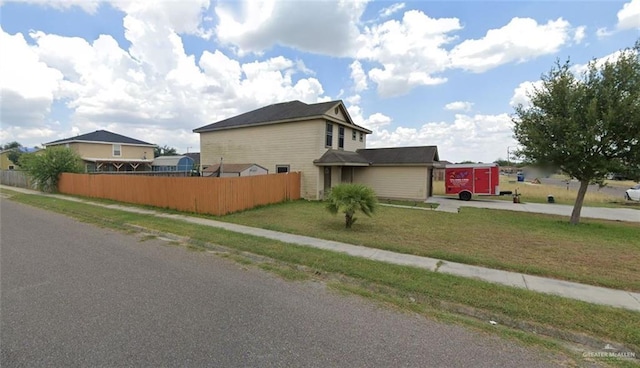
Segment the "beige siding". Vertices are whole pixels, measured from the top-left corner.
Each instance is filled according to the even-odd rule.
[[[366,140],[366,134],[364,134],[364,138],[362,142],[359,141],[359,135],[360,131],[351,128],[347,126],[345,133],[345,144],[344,151],[355,151],[358,149],[364,149]],[[352,132],[355,130],[356,132],[356,138],[354,141],[352,138]]]
[[[69,147],[79,154],[82,158],[123,159],[142,159],[145,155],[147,159],[152,159],[154,154],[153,147],[127,145],[121,144],[121,156],[113,156],[113,144],[101,143],[70,143]]]
[[[324,143],[325,137],[325,120],[316,120],[306,122],[286,123],[200,133],[201,164],[206,166],[217,163],[223,158],[224,162],[235,163],[254,163],[264,167],[272,173],[276,173],[276,165],[290,165],[290,171],[302,171],[302,180],[301,193],[304,198],[313,199],[319,198],[322,187],[322,181],[319,168],[313,164],[314,160],[320,158],[326,150]],[[334,128],[334,141],[337,146],[337,129]]]
[[[364,184],[373,188],[378,196],[384,198],[410,199],[413,200],[426,200],[428,192],[428,169],[425,167],[390,167],[372,166],[374,167],[356,168],[354,175],[354,182]]]

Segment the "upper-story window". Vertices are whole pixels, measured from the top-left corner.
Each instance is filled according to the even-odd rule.
[[[339,126],[339,130],[338,147],[341,149],[345,148],[344,147],[344,139],[345,129],[343,126]]]
[[[364,134],[365,133],[361,132],[359,134],[359,141],[362,142],[363,142],[364,138]]]
[[[118,157],[121,156],[121,145],[119,144],[113,144],[113,155],[114,157]]]
[[[326,126],[326,140],[325,145],[328,147],[332,147],[333,141],[333,124],[329,123],[327,123]]]
[[[356,141],[354,140],[356,140],[357,133],[355,129],[353,129],[352,132],[352,140]]]

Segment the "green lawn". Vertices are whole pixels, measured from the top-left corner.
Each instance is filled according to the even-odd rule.
[[[549,215],[471,208],[462,208],[459,214],[381,206],[372,218],[361,215],[351,231],[344,229],[344,218],[327,213],[321,202],[297,201],[284,204],[274,205],[220,217],[224,221],[400,252],[526,273],[627,290],[640,291],[640,224],[608,221],[584,220],[577,226],[569,225],[567,218]]]

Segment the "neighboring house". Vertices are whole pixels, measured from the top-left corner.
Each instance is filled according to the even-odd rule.
[[[263,175],[268,174],[268,170],[260,165],[254,164],[230,164],[224,163],[222,164],[217,164],[211,165],[206,168],[202,170],[202,176],[215,177],[233,177],[246,176]]]
[[[312,104],[306,104],[297,100],[268,106],[195,129],[200,135],[201,164],[207,167],[219,162],[253,162],[275,173],[286,173],[290,171],[302,172],[301,196],[308,199],[322,199],[332,186],[344,182],[353,182],[366,184],[374,188],[380,197],[425,200],[431,193],[432,170],[434,162],[438,160],[437,148],[433,146],[377,149],[366,149],[366,137],[371,131],[354,123],[341,100]]]
[[[152,171],[156,171],[165,172],[169,171],[174,172],[191,172],[194,168],[194,161],[192,158],[185,155],[179,155],[175,156],[160,156],[155,158],[152,163]]]
[[[9,153],[13,151],[13,150],[9,149],[11,150],[6,150],[0,151],[0,170],[12,170],[16,169],[17,165],[17,164],[10,160],[9,157]]]
[[[132,171],[151,171],[155,145],[150,143],[103,130],[99,130],[94,132],[54,141],[45,144],[45,148],[60,146],[71,148],[80,155],[84,162],[87,172]]]
[[[194,160],[194,164],[197,168],[202,169],[200,166],[200,153],[198,152],[190,152],[192,153],[187,152],[182,155],[187,156]]]
[[[7,150],[0,151],[0,170],[15,170],[19,169],[18,164],[10,160],[9,155],[14,149],[9,149]],[[32,153],[39,151],[41,149],[37,148],[20,147],[21,154]]]

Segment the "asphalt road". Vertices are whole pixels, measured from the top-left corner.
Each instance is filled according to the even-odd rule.
[[[155,240],[141,241],[136,237],[78,222],[69,218],[2,199],[0,203],[0,340],[0,367],[120,367],[125,366],[258,367],[465,367],[547,367],[559,363],[556,356],[458,326],[442,324],[415,315],[396,312],[358,298],[332,293],[320,282],[287,282],[257,269],[245,269],[240,265],[208,253],[193,252]]]

